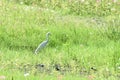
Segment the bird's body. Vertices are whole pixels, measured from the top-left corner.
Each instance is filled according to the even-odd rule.
[[[39,45],[35,51],[35,54],[39,53],[37,52],[39,51],[46,46],[48,42],[48,38],[50,34],[50,33],[49,31],[46,35],[46,40],[39,44]]]

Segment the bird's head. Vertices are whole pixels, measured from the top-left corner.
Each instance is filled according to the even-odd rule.
[[[48,36],[52,34],[49,32],[45,35]]]

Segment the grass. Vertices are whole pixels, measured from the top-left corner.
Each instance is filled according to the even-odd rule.
[[[120,15],[115,15],[120,12],[118,10],[117,13],[111,12],[104,12],[104,9],[100,8],[101,12],[108,14],[106,15],[101,14],[99,15],[95,14],[95,16],[91,13],[89,14],[85,12],[86,7],[82,7],[83,12],[77,14],[73,11],[69,13],[70,12],[63,8],[63,6],[58,8],[58,4],[55,8],[54,5],[49,6],[36,5],[28,4],[21,4],[2,0],[0,3],[0,75],[4,75],[7,80],[15,79],[16,80],[22,79],[23,80],[33,80],[33,79],[37,80],[41,79],[48,80],[73,80],[71,79],[80,80],[106,80],[104,79],[111,80],[115,80],[119,79],[120,73],[120,48],[119,50],[120,44],[120,21],[119,19]],[[38,55],[33,55],[34,51],[40,42],[45,41],[45,36],[47,32],[51,32],[51,34],[49,42],[45,49],[41,51]],[[78,5],[71,4],[67,7],[68,9],[73,5],[72,9],[78,9]],[[115,7],[118,9],[117,5],[113,4],[110,8]],[[56,68],[61,68],[57,72]],[[61,1],[59,5],[63,4]],[[90,12],[93,12],[93,9],[90,7],[92,9]],[[67,5],[67,1],[66,3],[63,5]],[[80,15],[81,13],[86,15]],[[26,73],[29,76],[25,76]],[[41,66],[43,63],[44,67]],[[90,6],[92,5],[87,5]]]

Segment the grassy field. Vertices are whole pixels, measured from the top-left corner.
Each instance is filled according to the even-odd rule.
[[[0,80],[2,80],[2,76],[6,80],[74,80],[119,80],[120,78],[120,13],[119,9],[120,9],[119,2],[110,2],[104,1],[99,3],[94,0],[80,2],[71,0],[71,2],[67,1],[62,1],[50,0],[52,2],[41,0],[12,0],[0,0]],[[39,52],[39,54],[35,55],[34,52],[37,47],[42,41],[46,39],[46,35],[47,31],[51,33],[48,44],[44,49]]]

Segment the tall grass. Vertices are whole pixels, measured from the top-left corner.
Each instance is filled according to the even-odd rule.
[[[57,76],[62,74],[71,75],[76,74],[84,80],[86,80],[86,76],[90,75],[91,76],[96,76],[95,79],[117,79],[117,76],[119,76],[119,69],[120,65],[119,61],[120,55],[119,51],[120,39],[119,40],[120,34],[120,27],[119,12],[118,8],[117,3],[109,4],[105,2],[96,3],[95,1],[90,1],[80,2],[71,0],[70,2],[66,1],[57,1],[51,0],[51,2],[31,0],[19,1],[16,3],[21,2],[18,4],[2,0],[4,1],[0,1],[0,15],[0,52],[1,74],[4,74],[10,78],[20,78],[16,75],[15,71],[24,79],[25,77],[23,76],[25,72],[30,73],[31,79],[39,79],[40,72],[34,67],[39,64],[45,64],[45,68],[42,72],[47,76],[43,76],[44,78],[49,80],[48,78],[52,76],[52,80],[57,78],[53,78],[53,76]],[[48,45],[38,55],[34,55],[33,53],[38,44],[44,40],[45,40],[46,36],[45,36],[47,32],[51,32],[51,34]],[[55,72],[55,65],[59,65],[61,70],[60,72]],[[115,13],[110,10],[115,7]],[[65,77],[65,80],[67,79],[69,80],[69,77]],[[46,4],[47,5],[43,5],[43,3]],[[64,11],[66,13],[63,15]],[[83,75],[82,77],[78,75]],[[94,11],[94,7],[96,8]],[[10,74],[13,73],[13,75]]]
[[[101,16],[114,15],[114,14],[118,15],[120,13],[119,11],[120,7],[119,6],[120,2],[118,1],[115,2],[111,0],[112,1],[108,1],[102,0],[103,1],[99,0],[88,0],[90,1],[82,0],[74,0],[76,1],[72,0],[65,0],[67,1],[62,0],[58,1],[54,0],[50,0],[46,1],[42,0],[13,0],[16,1],[16,2],[21,4],[32,5],[37,5],[41,7],[54,9],[55,10],[60,10],[62,13],[67,14],[72,14],[84,16]]]

